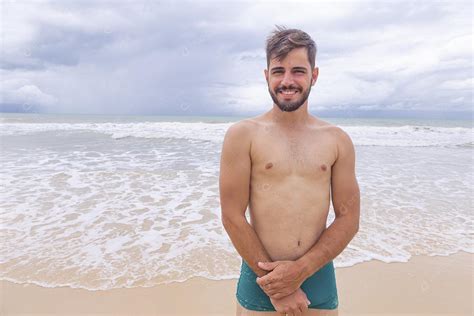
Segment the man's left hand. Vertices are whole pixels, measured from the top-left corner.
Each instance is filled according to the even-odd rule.
[[[277,261],[273,262],[259,262],[258,265],[261,269],[271,272],[264,276],[257,279],[257,283],[268,296],[275,299],[280,299],[293,293],[298,289],[305,280],[303,267],[298,261]]]

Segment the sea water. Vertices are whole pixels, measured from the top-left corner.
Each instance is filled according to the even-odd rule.
[[[223,138],[227,128],[242,117],[196,117],[2,114],[0,118],[1,174],[0,216],[1,232],[0,278],[19,283],[32,283],[47,287],[67,286],[92,290],[153,285],[186,280],[196,275],[217,280],[239,277],[240,258],[221,224],[218,185],[219,162]],[[460,251],[473,252],[473,131],[471,121],[378,119],[324,119],[341,127],[351,136],[356,148],[356,171],[361,193],[361,216],[359,232],[349,245],[334,261],[336,267],[348,267],[364,261],[405,262],[415,255],[447,255]],[[335,219],[332,206],[327,225]]]

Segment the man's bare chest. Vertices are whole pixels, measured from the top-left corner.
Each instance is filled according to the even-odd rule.
[[[331,167],[336,159],[335,144],[322,133],[310,133],[289,135],[279,132],[258,133],[252,140],[251,154],[252,170],[252,176],[254,180],[262,179],[273,180],[284,180],[289,177],[297,177],[312,180],[325,179],[330,178]]]

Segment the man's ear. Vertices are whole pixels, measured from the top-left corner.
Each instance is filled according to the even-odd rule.
[[[312,79],[311,80],[313,86],[316,82],[319,75],[319,69],[320,68],[316,67],[313,70],[312,75]]]
[[[264,72],[265,78],[268,84],[268,70],[266,69],[264,69]]]

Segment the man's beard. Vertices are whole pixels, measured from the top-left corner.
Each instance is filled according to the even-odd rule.
[[[310,84],[307,90],[301,94],[301,93],[301,89],[295,86],[291,86],[283,88],[280,88],[282,87],[276,89],[277,91],[282,90],[291,89],[295,89],[300,93],[300,97],[295,100],[287,101],[279,101],[277,96],[270,88],[270,86],[268,89],[270,94],[273,101],[280,109],[281,110],[285,112],[292,112],[296,110],[302,105],[306,102],[310,93],[311,89],[311,84]]]

